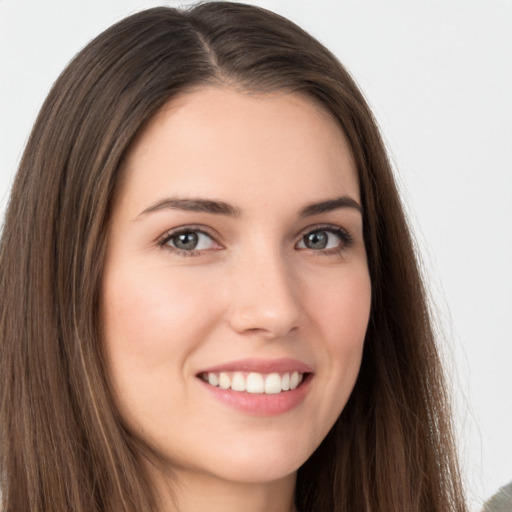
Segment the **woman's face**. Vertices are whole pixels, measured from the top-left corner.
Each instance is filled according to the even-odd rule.
[[[344,407],[358,375],[370,308],[371,289],[363,237],[358,180],[351,152],[338,124],[315,102],[297,94],[279,93],[264,95],[247,94],[212,86],[184,94],[167,104],[141,133],[128,154],[111,219],[102,290],[102,324],[108,364],[120,412],[131,430],[158,452],[174,471],[241,482],[266,482],[292,475],[322,441]]]

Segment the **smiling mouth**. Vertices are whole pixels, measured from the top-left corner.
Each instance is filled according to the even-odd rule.
[[[280,373],[275,372],[273,373],[265,374],[254,372],[229,372],[204,372],[198,375],[199,378],[210,385],[221,389],[254,394],[267,394],[267,395],[284,393],[295,389],[303,382],[304,378],[307,374],[297,371]]]

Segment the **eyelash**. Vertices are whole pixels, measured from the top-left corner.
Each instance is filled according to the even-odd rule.
[[[310,251],[319,255],[339,255],[349,248],[353,244],[354,240],[351,234],[345,229],[336,225],[325,224],[309,227],[303,231],[296,245],[303,241],[306,236],[316,232],[327,232],[333,234],[339,238],[342,246],[325,250],[317,250],[309,249]],[[159,247],[163,248],[176,255],[187,257],[199,256],[204,253],[205,249],[199,250],[184,250],[168,245],[171,240],[182,234],[193,233],[205,235],[212,239],[218,245],[214,235],[206,230],[202,227],[192,225],[172,230],[164,234],[157,242]],[[307,248],[299,250],[308,250]]]
[[[204,229],[204,227],[190,225],[172,230],[164,234],[158,241],[158,246],[169,251],[170,252],[179,256],[189,257],[202,255],[205,250],[185,250],[170,246],[168,243],[174,238],[182,234],[192,233],[205,235],[212,239],[216,243],[218,244],[213,234]]]
[[[336,247],[331,249],[318,250],[308,249],[312,252],[319,256],[324,255],[324,256],[335,255],[340,255],[353,245],[354,241],[353,237],[346,229],[336,225],[328,224],[324,224],[306,228],[300,236],[300,241],[303,241],[306,236],[313,233],[326,232],[336,235],[340,240],[340,247]]]

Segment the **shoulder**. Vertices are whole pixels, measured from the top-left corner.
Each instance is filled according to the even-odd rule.
[[[503,487],[490,499],[485,503],[482,512],[512,512],[512,481],[509,484]]]

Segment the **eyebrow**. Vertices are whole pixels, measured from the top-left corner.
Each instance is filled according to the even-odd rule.
[[[169,197],[155,203],[143,211],[137,218],[160,210],[171,209],[186,211],[200,212],[233,217],[239,217],[242,213],[240,209],[222,201],[213,200],[198,198],[189,198]],[[344,208],[352,208],[363,214],[363,208],[357,201],[350,197],[346,196],[340,197],[310,204],[302,208],[299,213],[299,217],[303,218],[333,211]]]
[[[215,200],[210,200],[199,198],[186,198],[170,197],[157,202],[143,211],[138,217],[154,212],[166,209],[173,209],[186,211],[201,212],[234,217],[238,217],[242,214],[239,209],[224,202]]]
[[[306,217],[325,213],[344,208],[353,208],[363,215],[363,207],[353,198],[346,196],[341,196],[341,197],[310,204],[301,209],[298,217]]]

